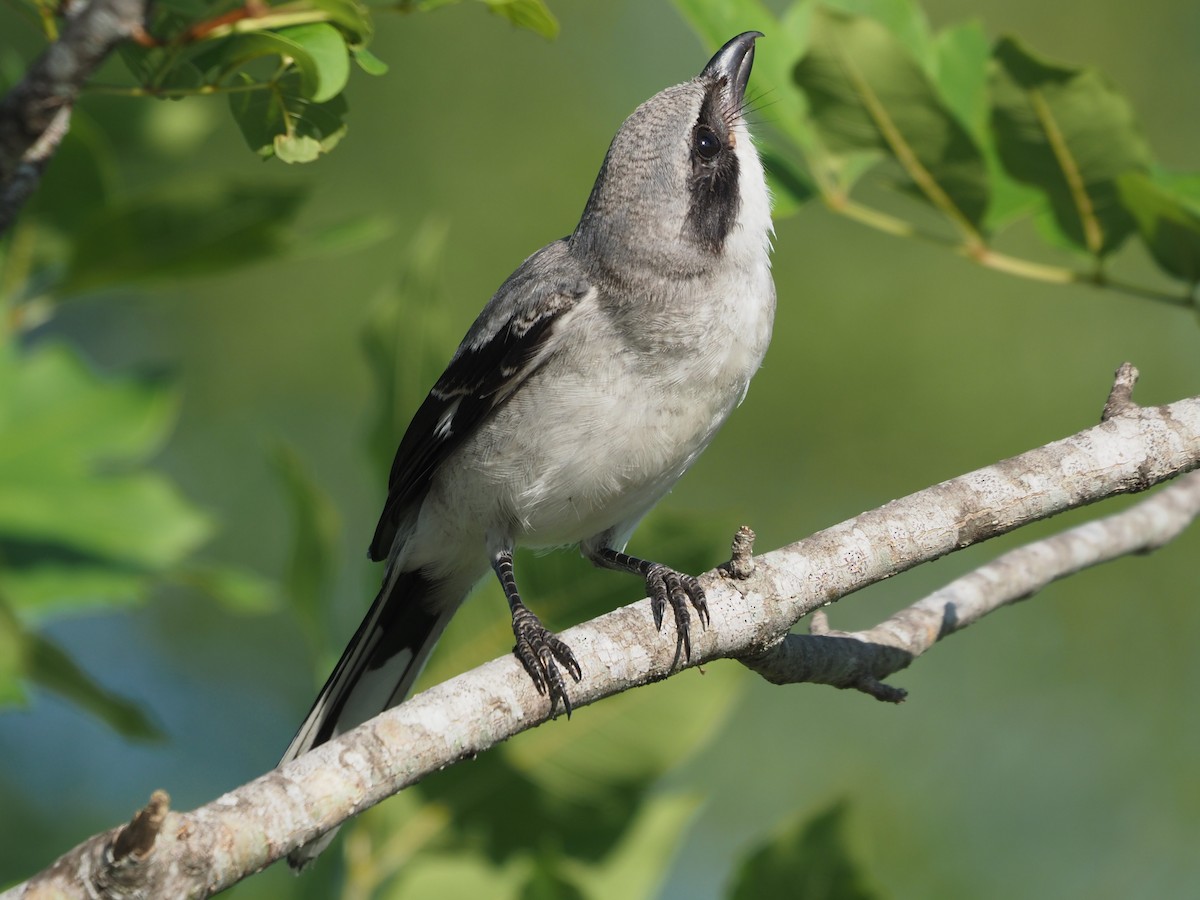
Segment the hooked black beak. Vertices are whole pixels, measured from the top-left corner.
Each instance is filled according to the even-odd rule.
[[[725,78],[735,102],[740,103],[744,97],[753,64],[755,39],[765,36],[761,32],[749,31],[734,37],[718,50],[702,71],[701,77],[710,77],[714,79]]]

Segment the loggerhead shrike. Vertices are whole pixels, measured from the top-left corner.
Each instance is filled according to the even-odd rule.
[[[516,654],[551,707],[572,711],[563,672],[579,682],[582,668],[570,648],[544,627],[518,592],[512,561],[513,548],[576,545],[593,564],[643,577],[659,628],[667,605],[673,610],[679,648],[690,658],[690,604],[703,625],[709,618],[703,590],[694,577],[623,552],[637,524],[687,470],[742,399],[767,350],[776,302],[769,257],[772,226],[763,169],[745,125],[745,96],[758,32],[746,32],[725,43],[696,78],[657,94],[634,111],[615,135],[575,231],[533,254],[507,279],[480,314],[406,430],[391,469],[389,494],[368,555],[387,564],[381,590],[284,756],[284,763],[404,700],[448,620],[490,568],[498,577],[511,610]],[[294,852],[288,860],[296,868],[312,860],[331,839],[331,833]]]

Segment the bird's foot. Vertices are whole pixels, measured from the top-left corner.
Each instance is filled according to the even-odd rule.
[[[652,562],[646,572],[646,588],[652,604],[652,611],[656,628],[661,630],[666,607],[670,605],[674,615],[677,634],[676,652],[672,667],[678,666],[681,656],[686,660],[691,659],[691,615],[688,608],[689,604],[694,608],[703,628],[707,628],[709,621],[709,612],[703,587],[695,577],[677,572],[662,564]]]
[[[573,710],[559,666],[564,667],[577,684],[581,679],[581,668],[571,649],[554,634],[545,628],[535,614],[522,605],[514,609],[512,623],[516,642],[514,652],[526,670],[539,693],[549,696],[551,707],[549,714],[553,717],[560,702],[568,718]]]

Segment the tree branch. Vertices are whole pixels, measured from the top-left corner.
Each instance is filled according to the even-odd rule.
[[[829,630],[823,610],[814,613],[810,635],[789,635],[767,649],[739,660],[773,684],[810,682],[860,690],[882,700],[899,703],[907,693],[880,681],[906,667],[942,638],[962,630],[996,609],[1024,600],[1056,580],[1125,555],[1149,552],[1173,540],[1200,515],[1200,472],[1192,472],[1128,510],[1011,551],[915,603],[871,629],[851,633]]]
[[[59,37],[38,57],[21,80],[0,101],[0,235],[11,225],[20,209],[33,193],[45,168],[69,128],[71,111],[82,87],[120,41],[141,32],[148,0],[91,0],[69,5],[67,21]]]
[[[831,630],[822,609],[813,613],[809,635],[788,635],[765,650],[742,657],[739,661],[773,684],[816,683],[855,689],[887,702],[902,702],[907,691],[882,683],[882,679],[902,669],[944,637],[966,628],[992,611],[1028,598],[1054,581],[1121,556],[1150,552],[1173,540],[1200,515],[1200,472],[1192,472],[1127,511],[1071,529],[1005,554],[903,610],[872,629],[850,633]],[[1102,414],[1102,422],[1140,409],[1131,399],[1139,371],[1127,362],[1119,368]]]
[[[750,562],[743,549],[734,575],[717,572],[704,576],[712,627],[694,637],[692,666],[720,658],[769,659],[794,623],[805,615],[864,586],[1031,522],[1117,494],[1139,491],[1200,466],[1200,396],[1155,409],[1115,403],[1116,414],[1094,428],[892,502]],[[222,890],[345,820],[439,769],[479,753],[546,720],[547,707],[514,657],[504,656],[428,690],[358,728],[190,813],[166,813],[153,850],[134,857],[148,888],[140,896],[205,897]],[[571,693],[576,708],[672,674],[675,640],[656,632],[645,599],[567,631],[563,636],[585,663],[584,679]],[[1,896],[3,900],[40,897],[131,897],[127,865],[121,892],[111,889],[116,830],[93,837],[26,883]],[[879,627],[891,635],[913,632],[920,636],[883,649],[906,664],[921,639],[931,644],[946,629],[946,603],[958,610],[955,629],[981,616],[967,610],[972,583],[977,592],[1006,570],[985,568],[915,606],[931,608],[938,618],[903,613]],[[1125,513],[1097,524],[1097,539],[1080,539],[1077,528],[1058,537],[1062,547],[1050,551],[1025,548],[1036,559],[1042,552],[1058,560],[1085,545],[1116,554],[1120,545],[1108,539]],[[1152,521],[1177,502],[1189,510],[1196,476],[1135,509]],[[841,669],[856,674],[853,686],[895,700],[895,690],[879,683],[873,663],[852,661]],[[862,640],[818,635],[842,659],[871,646]],[[1140,522],[1126,517],[1123,528],[1136,533]],[[1142,550],[1158,543],[1134,540],[1129,546]],[[1051,563],[1050,579],[1068,571]]]

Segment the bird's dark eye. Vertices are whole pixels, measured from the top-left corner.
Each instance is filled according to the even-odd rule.
[[[704,160],[712,160],[721,150],[721,141],[712,129],[705,126],[700,126],[695,131],[693,141],[695,152]]]

